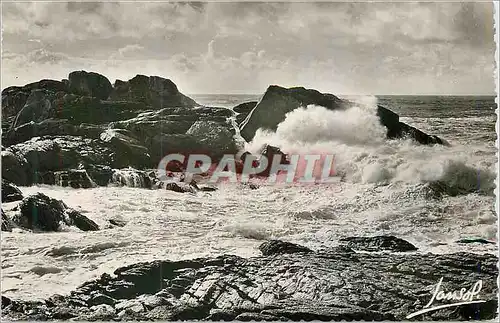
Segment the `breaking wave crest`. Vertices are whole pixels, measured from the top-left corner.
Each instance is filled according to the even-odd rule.
[[[474,153],[475,147],[465,146],[455,143],[451,147],[418,145],[410,140],[386,140],[386,127],[381,125],[376,114],[377,108],[376,100],[372,97],[356,100],[357,105],[347,110],[332,111],[320,106],[311,105],[299,108],[287,114],[284,121],[279,124],[275,132],[258,130],[252,142],[246,145],[245,149],[256,154],[263,145],[268,144],[280,147],[285,152],[291,154],[333,154],[335,158],[335,170],[345,181],[356,183],[390,184],[395,182],[414,183],[439,182],[452,191],[464,193],[473,192],[492,194],[494,187],[494,164],[486,162]]]

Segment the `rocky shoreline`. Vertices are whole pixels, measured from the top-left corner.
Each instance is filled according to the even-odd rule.
[[[355,237],[339,247],[314,251],[302,246],[277,240],[266,241],[259,247],[262,256],[247,259],[232,255],[179,261],[157,261],[136,264],[116,269],[113,274],[104,274],[98,279],[84,283],[68,295],[55,295],[41,302],[20,301],[2,297],[2,315],[4,319],[21,320],[180,320],[298,321],[323,320],[405,320],[408,315],[422,309],[431,299],[437,283],[442,278],[441,291],[469,289],[480,279],[483,285],[477,298],[485,302],[440,309],[416,316],[411,320],[459,320],[494,319],[497,312],[497,256],[466,253],[441,255],[413,253],[416,247],[403,240],[390,236],[376,237]],[[433,306],[454,303],[449,300],[435,300]]]

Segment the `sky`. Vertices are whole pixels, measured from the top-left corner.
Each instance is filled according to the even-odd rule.
[[[2,87],[25,84],[43,79],[64,79],[73,70],[94,71],[107,76],[113,84],[116,79],[127,80],[138,74],[163,76],[175,82],[182,93],[237,93],[261,94],[271,83],[287,87],[302,86],[336,94],[494,94],[495,54],[493,4],[448,2],[430,3],[337,3],[238,3],[190,2],[186,3],[136,2],[38,2],[2,3]]]

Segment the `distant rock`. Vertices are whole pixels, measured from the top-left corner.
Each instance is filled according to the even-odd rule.
[[[22,192],[13,184],[3,179],[2,180],[1,190],[2,200],[1,198],[2,203],[6,203],[16,201],[24,199],[23,198]]]
[[[68,81],[69,92],[74,93],[80,95],[93,97],[104,100],[108,98],[111,93],[113,88],[109,80],[104,76],[100,74],[92,72],[80,71],[74,71],[69,74]]]
[[[161,109],[167,107],[192,107],[199,106],[194,100],[180,93],[176,85],[171,80],[156,76],[135,75],[135,77],[126,82],[119,80],[116,81],[110,99],[116,101],[136,101],[145,103],[151,106],[155,109]]]
[[[355,250],[370,251],[386,251],[401,252],[414,251],[418,249],[415,246],[407,241],[393,236],[374,236],[372,237],[351,237],[340,239],[340,242],[345,242],[347,247]]]
[[[497,297],[498,258],[494,255],[465,253],[437,255],[433,254],[356,253],[348,248],[317,252],[302,246],[280,241],[265,242],[259,249],[269,251],[263,256],[244,258],[232,255],[176,261],[160,260],[138,263],[116,269],[112,274],[106,273],[97,279],[86,282],[67,295],[51,298],[45,301],[24,301],[2,297],[2,318],[9,320],[38,320],[42,314],[45,320],[53,320],[65,313],[64,317],[74,317],[76,321],[89,320],[109,321],[126,320],[143,321],[150,320],[173,321],[197,320],[204,321],[210,320],[301,321],[405,321],[407,315],[422,310],[432,297],[432,288],[442,277],[444,290],[450,291],[470,288],[478,281],[482,281],[481,298],[484,302],[434,310],[420,315],[416,319],[427,321],[444,321],[493,320],[497,315],[498,304]]]
[[[38,193],[24,198],[18,206],[18,212],[13,216],[12,221],[19,227],[31,230],[40,231],[59,231],[61,223],[71,226],[75,226],[84,231],[95,230],[99,229],[97,224],[77,211],[72,209],[67,206],[62,201],[51,198],[41,193]]]
[[[351,108],[355,103],[341,99],[331,94],[326,93],[324,94],[312,89],[306,89],[302,87],[286,88],[273,85],[268,88],[263,97],[242,123],[240,132],[242,137],[248,142],[252,140],[257,130],[261,128],[274,131],[281,122],[285,120],[285,115],[290,112],[300,107],[304,107],[311,104],[322,106],[330,110],[339,110]],[[436,136],[430,136],[409,125],[400,122],[397,114],[381,106],[378,106],[377,114],[380,120],[381,124],[387,128],[387,138],[391,139],[396,138],[410,137],[422,144],[445,144],[445,142]]]

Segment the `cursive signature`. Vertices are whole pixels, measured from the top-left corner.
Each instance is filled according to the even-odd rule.
[[[437,284],[435,290],[433,291],[431,300],[426,304],[422,310],[418,311],[407,316],[406,318],[409,319],[418,315],[426,313],[432,311],[444,308],[458,306],[467,304],[482,303],[486,301],[482,300],[479,300],[479,294],[482,288],[482,280],[477,281],[470,289],[463,288],[459,290],[451,291],[447,292],[442,290],[441,287],[443,281],[442,277]],[[440,301],[440,300],[455,301],[454,303],[447,304],[435,306],[432,306],[435,300]]]

